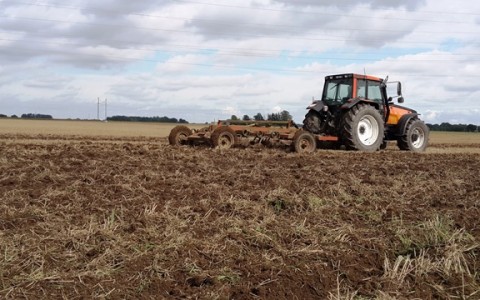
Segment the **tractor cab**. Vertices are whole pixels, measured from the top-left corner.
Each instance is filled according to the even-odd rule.
[[[360,99],[378,103],[376,104],[381,105],[385,102],[386,96],[386,86],[385,81],[379,78],[371,76],[354,74],[342,74],[340,75],[326,76],[322,97],[322,101],[327,105],[342,105],[347,102],[351,102],[355,99]]]

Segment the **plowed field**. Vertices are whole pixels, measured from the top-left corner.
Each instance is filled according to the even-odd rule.
[[[420,154],[401,152],[392,147],[376,153],[365,153],[321,150],[311,155],[299,155],[284,149],[251,148],[223,151],[202,147],[171,148],[164,138],[98,137],[2,134],[0,141],[0,298],[52,298],[235,299],[449,299],[480,299],[480,156],[477,145],[433,144],[428,153]]]

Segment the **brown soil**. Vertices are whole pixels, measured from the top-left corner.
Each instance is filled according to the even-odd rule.
[[[16,138],[3,135],[0,141],[0,298],[91,298],[250,299],[254,298],[291,299],[418,298],[422,299],[453,298],[478,299],[480,287],[480,154],[417,154],[392,150],[370,153],[322,150],[305,156],[279,149],[251,148],[220,151],[202,147],[170,148],[165,140],[56,138],[54,143],[39,143],[40,136]]]

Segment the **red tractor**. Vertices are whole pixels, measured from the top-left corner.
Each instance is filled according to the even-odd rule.
[[[311,148],[315,149],[319,142],[330,140],[326,137],[336,137],[336,141],[328,143],[338,147],[344,145],[347,150],[356,150],[372,152],[386,147],[388,141],[396,141],[399,149],[417,152],[423,152],[426,148],[428,143],[429,129],[419,118],[419,114],[414,110],[393,103],[393,98],[387,95],[387,85],[388,77],[384,79],[366,75],[349,74],[326,76],[323,92],[322,99],[313,101],[308,107],[308,111],[303,122],[304,126],[302,131],[297,132],[294,142],[297,151],[304,152],[309,152]],[[404,103],[401,91],[401,83],[397,81],[397,103]]]

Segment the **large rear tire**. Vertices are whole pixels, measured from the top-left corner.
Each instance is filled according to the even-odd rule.
[[[215,148],[224,149],[228,149],[234,147],[237,143],[238,145],[238,139],[234,130],[231,128],[227,126],[222,126],[214,130],[211,136],[212,146]]]
[[[310,132],[302,130],[298,130],[295,134],[294,136],[292,145],[294,150],[298,153],[311,153],[315,151],[316,149],[316,140],[314,135]]]
[[[378,150],[383,142],[384,136],[384,122],[378,110],[372,106],[363,104],[360,104],[350,109],[345,115],[343,121],[342,138],[343,142],[348,150],[356,150],[368,152],[373,152]]]
[[[425,123],[419,119],[415,118],[410,120],[407,124],[405,131],[405,135],[398,138],[397,143],[398,147],[402,150],[406,151],[419,152],[424,152],[428,144],[429,130]]]
[[[178,146],[185,145],[188,143],[188,136],[192,135],[192,130],[186,126],[182,125],[178,125],[172,129],[168,137],[170,145],[174,146]]]

